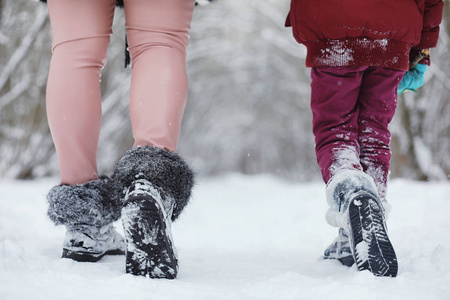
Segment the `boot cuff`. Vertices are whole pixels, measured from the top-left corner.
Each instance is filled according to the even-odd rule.
[[[123,195],[127,188],[137,179],[145,179],[149,181],[156,187],[171,195],[175,201],[172,220],[176,219],[186,205],[190,197],[192,188],[194,184],[194,173],[177,153],[150,146],[137,147],[127,151],[117,164],[115,168],[113,178],[116,186],[119,190],[120,195]]]
[[[110,181],[106,176],[100,179],[87,182],[83,184],[69,185],[62,185],[53,187],[47,196],[49,204],[48,215],[51,220],[57,225],[63,224],[67,226],[81,225],[90,225],[98,227],[106,225],[119,219],[120,215],[121,205],[117,198],[111,194]]]
[[[340,211],[342,205],[346,205],[351,196],[359,191],[363,190],[371,194],[378,199],[379,199],[377,191],[376,186],[372,177],[362,171],[356,170],[345,170],[338,173],[331,178],[327,185],[326,190],[326,195],[327,201],[330,207],[335,211]]]

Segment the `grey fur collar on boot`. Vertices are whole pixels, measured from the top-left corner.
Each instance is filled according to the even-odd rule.
[[[81,224],[101,227],[120,219],[121,204],[118,198],[111,193],[111,181],[106,177],[101,177],[100,179],[87,182],[83,184],[69,185],[62,185],[53,187],[49,192],[47,198],[49,203],[48,216],[56,225],[64,225],[69,226]]]
[[[67,230],[63,246],[62,258],[70,258],[77,261],[89,262],[93,262],[97,261],[107,254],[124,254],[125,250],[125,243],[123,237],[114,230],[112,223],[120,218],[121,210],[122,205],[117,196],[112,193],[111,182],[106,176],[102,178],[84,183],[85,184],[55,186],[51,189],[47,197],[49,204],[48,215],[53,222],[57,225],[65,225]]]
[[[172,221],[176,219],[187,204],[189,200],[194,182],[194,173],[184,161],[177,153],[150,146],[134,148],[126,152],[116,165],[113,176],[114,185],[117,190],[117,194],[123,199],[127,190],[135,180],[140,179],[148,180],[156,189],[161,189],[172,197],[175,201],[173,208]]]

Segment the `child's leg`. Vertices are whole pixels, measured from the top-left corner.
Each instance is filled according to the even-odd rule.
[[[344,229],[339,231],[339,236],[326,250],[324,254],[325,258],[335,258],[347,265],[356,263],[358,270],[368,270],[378,276],[396,276],[398,267],[395,251],[388,237],[385,225],[385,215],[382,203],[385,189],[385,180],[389,166],[389,133],[386,127],[392,118],[395,109],[396,89],[398,82],[396,78],[401,79],[401,72],[369,67],[362,67],[351,78],[358,78],[358,92],[352,93],[355,88],[345,80],[336,79],[334,83],[329,77],[323,80],[322,89],[329,88],[329,91],[321,92],[331,98],[339,96],[336,100],[340,105],[322,105],[317,113],[323,127],[328,128],[329,135],[321,133],[331,141],[331,151],[325,152],[325,162],[329,154],[331,163],[329,174],[324,173],[332,178],[327,185],[327,199],[330,209],[326,215],[328,223]],[[353,129],[347,135],[347,140],[360,146],[355,155],[347,156],[340,148],[347,147],[346,143],[333,138],[336,130],[340,136],[348,126]],[[347,161],[350,156],[353,163],[356,158],[359,164],[354,163],[358,172],[351,171],[351,166],[341,164],[339,160]],[[342,87],[343,91],[336,91],[332,89],[336,80]],[[353,97],[356,93],[356,102],[354,110],[348,105],[353,104]],[[334,119],[331,117],[325,118],[320,114],[338,116]],[[350,168],[350,171],[336,172]],[[329,165],[324,163],[321,168]],[[345,73],[346,77],[352,73]],[[356,127],[356,136],[353,132]],[[337,153],[332,151],[338,149]]]
[[[377,187],[380,199],[384,202],[386,194],[386,184],[389,170],[391,154],[390,147],[390,143],[391,135],[388,126],[394,115],[397,103],[397,87],[402,78],[404,72],[394,70],[375,67],[371,67],[364,73],[359,98],[359,104],[360,110],[358,122],[359,128],[360,159],[363,170],[373,178]]]
[[[53,52],[47,86],[47,112],[49,124],[57,152],[62,184],[80,184],[98,178],[96,162],[97,150],[101,119],[100,71],[106,62],[106,51],[109,43],[115,5],[116,0],[48,0],[48,5],[52,29],[53,43]]]
[[[362,170],[359,157],[358,128],[358,118],[359,110],[358,99],[360,91],[360,87],[364,71],[367,67],[332,67],[328,68],[313,68],[311,72],[311,107],[313,115],[313,132],[315,136],[317,160],[321,170],[324,182],[328,182],[332,176],[342,170],[350,169]]]
[[[127,35],[132,65],[132,78],[130,94],[130,113],[135,141],[134,146],[154,146],[175,152],[177,144],[186,101],[188,88],[186,70],[186,50],[195,0],[124,0],[126,20]]]

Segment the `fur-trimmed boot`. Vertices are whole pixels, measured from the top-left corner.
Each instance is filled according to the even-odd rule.
[[[84,262],[95,262],[101,259],[105,254],[116,255],[125,254],[125,242],[122,236],[114,230],[113,222],[120,218],[120,214],[121,204],[118,198],[111,192],[110,180],[106,177],[102,177],[101,179],[90,181],[83,184],[54,186],[50,191],[47,197],[49,204],[48,215],[53,222],[57,225],[65,225],[67,229],[63,246],[63,250],[62,257]]]
[[[387,229],[385,221],[385,213],[384,208],[378,196],[375,184],[372,178],[364,172],[355,170],[347,170],[339,173],[333,177],[327,186],[327,200],[330,207],[326,215],[327,221],[330,225],[344,229],[341,239],[338,241],[339,247],[345,246],[345,239],[348,237],[350,249],[358,270],[368,270],[376,276],[387,276],[394,277],[397,275],[398,267],[396,255],[393,247],[388,237]],[[333,243],[325,252],[325,256],[327,256],[327,250],[332,251]]]
[[[126,272],[135,275],[148,276],[152,278],[161,278],[172,279],[176,278],[178,270],[178,262],[177,253],[172,239],[171,224],[179,215],[188,202],[194,182],[194,174],[178,154],[155,147],[146,146],[134,148],[125,153],[116,166],[113,177],[115,185],[123,196],[122,220],[127,244],[126,259]]]

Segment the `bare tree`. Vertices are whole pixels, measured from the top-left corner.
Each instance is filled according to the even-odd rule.
[[[450,120],[448,116],[450,112],[450,57],[449,53],[450,13],[449,0],[446,3],[438,48],[432,49],[432,64],[426,73],[425,84],[417,94],[409,92],[401,96],[399,100],[399,106],[396,118],[392,127],[394,133],[393,138],[393,150],[394,154],[393,165],[393,176],[400,177],[411,177],[424,180],[428,179],[447,180],[450,173],[450,163],[449,159],[450,149]]]
[[[193,25],[191,46],[189,50],[190,97],[180,147],[190,158],[202,174],[216,174],[233,171],[247,173],[271,173],[297,180],[315,178],[319,176],[318,169],[315,164],[313,139],[311,131],[311,116],[309,110],[309,73],[304,67],[305,50],[293,40],[290,30],[284,27],[288,6],[287,2],[280,6],[280,1],[219,1],[214,6],[197,11],[197,17]],[[224,23],[223,15],[227,16]]]
[[[46,73],[49,62],[42,58],[48,41],[48,35],[42,33],[48,28],[48,21],[47,10],[43,7],[35,7],[37,3],[20,1],[2,1],[0,33],[1,72],[0,77],[0,117],[1,121],[0,132],[0,153],[1,157],[0,164],[0,174],[12,177],[23,178],[52,173],[54,167],[47,168],[48,158],[52,156],[53,151],[51,142],[45,137],[48,133],[45,118],[45,108],[42,104],[42,95],[45,89]],[[28,13],[33,10],[32,14]]]

